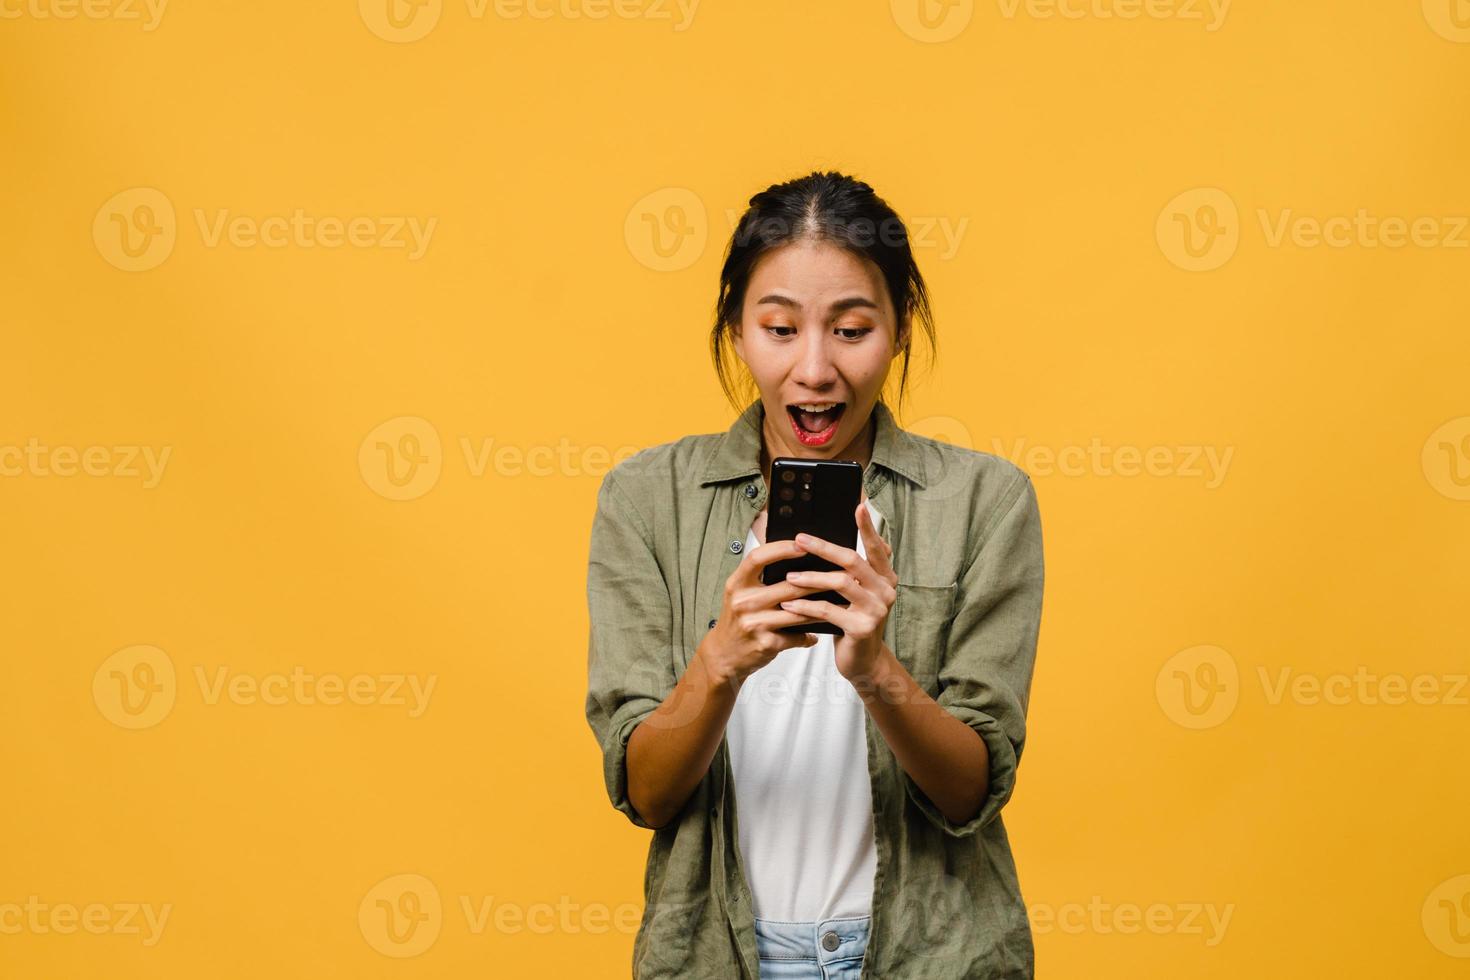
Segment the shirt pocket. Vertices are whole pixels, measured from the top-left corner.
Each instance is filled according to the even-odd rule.
[[[893,613],[895,620],[895,655],[919,684],[932,696],[937,693],[937,674],[952,622],[958,582],[942,586],[898,582]]]

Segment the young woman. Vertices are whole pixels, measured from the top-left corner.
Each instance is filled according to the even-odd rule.
[[[718,378],[741,414],[725,433],[693,435],[643,451],[609,472],[601,487],[591,535],[588,720],[600,743],[609,798],[636,826],[652,829],[645,876],[645,910],[634,948],[634,978],[988,978],[1032,978],[1034,950],[1001,810],[1012,794],[1023,743],[1043,592],[1042,542],[1036,495],[1027,474],[998,457],[918,436],[899,427],[883,396],[896,360],[902,403],[915,324],[934,342],[926,290],[901,220],[866,184],[838,173],[814,173],[755,194],[725,253],[711,346]],[[765,542],[770,461],[779,456],[857,460],[865,470],[855,550],[813,538]],[[764,586],[762,568],[805,551],[831,559],[841,571],[795,574]],[[840,625],[843,635],[779,633],[781,627],[819,621]],[[831,588],[850,600],[846,606],[802,598]],[[756,398],[743,402],[733,378],[742,365]]]

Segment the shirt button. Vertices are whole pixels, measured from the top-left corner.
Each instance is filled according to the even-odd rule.
[[[753,484],[747,484],[744,488],[744,493],[746,497],[752,499],[756,497],[758,493],[757,487]]]
[[[739,554],[743,549],[743,543],[738,540],[732,540],[729,545],[729,549],[732,554]]]
[[[715,619],[710,619],[707,624],[707,628],[711,629],[715,627],[717,620]]]
[[[841,941],[837,933],[833,931],[829,931],[822,936],[821,942],[824,949],[830,952],[835,951],[839,946]]]

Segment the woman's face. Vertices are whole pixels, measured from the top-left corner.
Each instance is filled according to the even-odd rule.
[[[742,319],[733,332],[733,346],[754,377],[765,411],[765,446],[770,458],[781,456],[825,459],[856,458],[865,464],[871,451],[867,429],[871,411],[879,397],[897,350],[898,330],[893,305],[881,273],[873,263],[828,242],[799,241],[775,249],[761,258],[752,273],[744,300]]]

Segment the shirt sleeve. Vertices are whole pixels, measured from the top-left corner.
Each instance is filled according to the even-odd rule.
[[[1038,637],[1044,574],[1041,528],[1037,498],[1030,477],[1021,470],[1017,479],[1005,492],[959,580],[959,598],[939,672],[937,703],[974,729],[986,743],[989,756],[989,789],[981,808],[967,823],[954,824],[941,813],[907,772],[899,769],[908,795],[931,822],[952,838],[970,836],[993,821],[1012,795],[1026,731],[1026,715]]]
[[[606,789],[613,806],[638,827],[653,829],[630,803],[627,791],[627,742],[634,728],[658,707],[674,686],[671,647],[672,622],[670,592],[652,547],[652,536],[626,491],[616,482],[616,469],[606,476],[599,490],[591,537],[587,585],[589,608],[588,687],[585,703],[586,718],[601,748]]]

